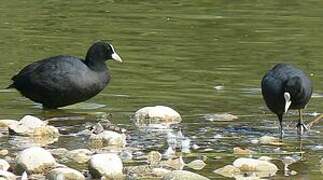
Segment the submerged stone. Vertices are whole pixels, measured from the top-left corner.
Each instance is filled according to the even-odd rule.
[[[234,166],[240,169],[240,171],[247,172],[255,172],[258,177],[270,177],[275,175],[278,170],[277,166],[276,165],[272,163],[267,161],[249,158],[238,158],[233,162],[233,166]]]
[[[208,114],[204,115],[203,119],[204,117],[204,119],[212,122],[215,121],[220,121],[218,122],[225,121],[230,121],[237,120],[238,118],[237,116],[227,113],[221,113],[217,114]]]
[[[259,140],[260,144],[273,145],[278,146],[283,145],[283,144],[279,138],[268,136],[262,136]]]
[[[239,168],[232,165],[227,165],[223,167],[215,170],[213,172],[217,174],[222,175],[222,176],[232,178],[240,174],[241,172]]]
[[[237,155],[248,155],[256,153],[255,152],[251,150],[247,149],[243,149],[239,147],[235,147],[234,149],[233,147],[233,153]]]
[[[125,147],[126,143],[126,135],[112,131],[106,130],[104,130],[104,131],[98,134],[99,135],[93,134],[91,135],[89,139],[89,143],[91,147],[101,147],[108,146],[121,147],[121,148]]]
[[[203,169],[206,165],[207,164],[203,161],[199,159],[195,160],[194,160],[187,164],[185,164],[186,166],[191,168],[195,170],[199,170]]]
[[[149,126],[152,125],[157,124],[161,124],[167,126],[174,124],[180,123],[182,119],[179,113],[172,109],[168,107],[164,106],[155,106],[153,107],[145,107],[136,111],[133,118],[134,118],[135,124],[139,127]]]

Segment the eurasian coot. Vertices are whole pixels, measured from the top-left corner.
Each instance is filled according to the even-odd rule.
[[[277,114],[280,124],[280,128],[281,138],[283,135],[283,129],[282,125],[283,115],[285,113],[290,109],[298,109],[299,113],[299,121],[297,125],[298,133],[302,134],[303,130],[307,129],[302,119],[302,111],[310,100],[312,92],[312,83],[303,71],[291,65],[287,64],[276,64],[263,78],[261,84],[262,91],[263,97],[268,107],[273,113]]]
[[[105,63],[106,60],[111,59],[121,62],[123,61],[115,51],[112,45],[105,41],[97,41],[88,49],[85,60],[76,57],[63,55],[52,57],[37,61],[25,67],[16,75],[12,77],[13,83],[7,88],[15,88],[24,96],[34,101],[42,104],[44,108],[56,108],[84,101],[96,95],[107,86],[111,77],[108,69]]]

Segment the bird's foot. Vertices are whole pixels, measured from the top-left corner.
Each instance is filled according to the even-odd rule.
[[[297,129],[298,135],[303,135],[305,132],[309,130],[307,126],[303,123],[298,123],[297,125]]]

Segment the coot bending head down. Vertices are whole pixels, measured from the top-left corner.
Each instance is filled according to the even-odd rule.
[[[291,65],[285,64],[276,64],[263,78],[261,84],[262,91],[263,97],[268,107],[271,111],[277,115],[280,123],[280,128],[281,138],[283,135],[283,129],[282,125],[283,115],[285,113],[290,109],[298,109],[299,113],[299,121],[297,125],[299,135],[308,128],[304,124],[302,118],[302,111],[310,100],[312,92],[312,83],[303,71]]]
[[[118,54],[117,54],[112,45],[105,41],[97,41],[88,49],[85,60],[72,56],[61,55],[37,61],[25,67],[16,75],[12,77],[13,83],[7,88],[15,88],[24,96],[34,101],[42,104],[44,108],[56,108],[84,101],[96,95],[107,86],[111,77],[108,69],[105,64],[105,60],[112,59],[119,62],[123,62]]]

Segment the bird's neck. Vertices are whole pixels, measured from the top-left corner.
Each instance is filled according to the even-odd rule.
[[[90,58],[87,57],[84,62],[85,62],[85,63],[91,70],[99,72],[100,71],[106,71],[107,69],[105,62],[103,60]]]

